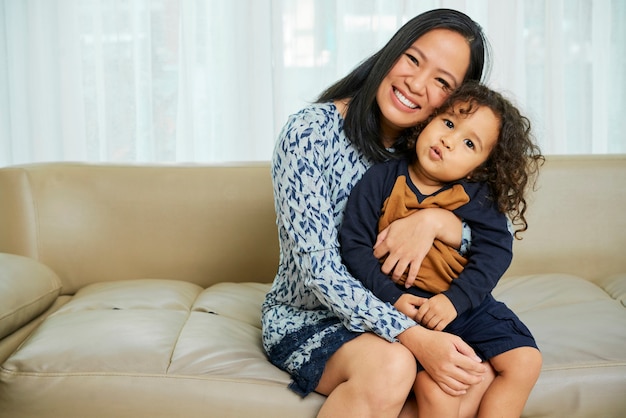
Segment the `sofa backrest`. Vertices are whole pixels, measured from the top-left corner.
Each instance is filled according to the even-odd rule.
[[[592,280],[601,279],[611,274],[626,273],[626,258],[622,252],[626,247],[626,155],[599,156],[549,156],[539,175],[537,189],[530,197],[527,217],[530,229],[522,234],[522,240],[515,240],[513,262],[506,275],[545,273],[569,273]]]
[[[53,269],[63,281],[63,293],[71,294],[88,283],[103,281],[142,278],[163,278],[189,281],[205,286],[222,281],[271,281],[276,273],[278,258],[278,244],[269,167],[267,163],[236,166],[162,165],[105,165],[62,163],[42,163],[0,169],[0,251],[35,258]]]
[[[84,285],[92,282],[141,278],[164,278],[186,280],[205,286],[222,281],[271,281],[275,275],[279,257],[269,163],[238,165],[106,165],[63,163],[42,163],[0,169],[0,251],[35,258],[53,269],[63,281],[63,293],[71,294]],[[537,190],[530,199],[528,213],[529,230],[514,245],[514,261],[506,275],[558,272],[575,274],[590,279],[602,278],[613,273],[626,273],[626,259],[621,253],[626,246],[626,156],[599,156],[549,157],[541,171]]]

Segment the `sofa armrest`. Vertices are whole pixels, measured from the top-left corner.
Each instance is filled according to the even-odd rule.
[[[0,340],[29,322],[41,314],[52,305],[59,295],[61,290],[61,282],[57,275],[49,268],[35,260],[26,257],[10,254],[0,253]]]

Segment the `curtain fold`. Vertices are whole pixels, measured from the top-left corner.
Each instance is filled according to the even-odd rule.
[[[493,69],[488,83],[511,97],[531,119],[536,136],[545,154],[625,153],[626,69],[626,2],[615,0],[420,0],[0,0],[0,166],[45,161],[200,163],[269,160],[275,140],[288,115],[316,99],[320,92],[380,47],[410,18],[431,8],[448,7],[466,12],[483,26],[492,44]]]

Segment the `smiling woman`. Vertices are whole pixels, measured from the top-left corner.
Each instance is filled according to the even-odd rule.
[[[386,119],[392,123],[383,124],[383,142],[386,147],[392,147],[400,131],[413,126],[422,121],[444,102],[449,93],[462,83],[470,61],[470,50],[467,40],[461,35],[450,30],[440,29],[431,31],[418,39],[397,62],[383,80],[376,96],[377,103]]]
[[[163,0],[132,0],[126,1],[80,0],[20,1],[0,0],[0,165],[55,160],[130,162],[215,162],[241,160],[269,160],[277,136],[288,115],[314,100],[319,92],[353,68],[361,58],[380,48],[403,23],[423,11],[444,5],[465,12],[483,26],[493,46],[494,64],[490,84],[511,93],[532,118],[542,149],[547,153],[625,153],[625,95],[610,93],[626,91],[626,30],[626,3],[618,1],[592,2],[586,0],[503,2],[461,0],[417,2],[394,0],[320,2],[312,0],[240,0],[236,2]]]

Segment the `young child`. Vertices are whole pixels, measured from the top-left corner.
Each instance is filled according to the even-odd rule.
[[[502,95],[478,83],[466,83],[453,92],[441,109],[426,122],[397,150],[407,154],[407,158],[393,160],[373,166],[354,187],[347,204],[340,234],[342,255],[349,271],[377,296],[427,328],[456,334],[473,347],[481,358],[489,360],[497,375],[483,397],[480,407],[480,416],[494,414],[519,417],[532,388],[539,376],[542,360],[534,339],[529,330],[509,308],[492,298],[491,291],[511,263],[513,236],[509,228],[518,225],[515,235],[527,229],[525,192],[543,158],[531,137],[529,121]],[[372,250],[379,232],[396,219],[407,216],[417,210],[436,206],[450,210],[467,223],[472,231],[471,245],[466,256],[437,240],[422,263],[414,283],[397,284],[381,271],[382,260],[376,259]],[[421,367],[414,389],[420,416],[459,416],[460,397],[448,396]]]

